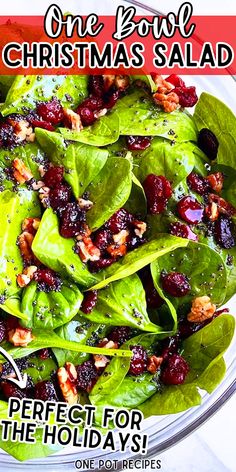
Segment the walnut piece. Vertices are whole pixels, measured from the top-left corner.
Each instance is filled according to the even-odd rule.
[[[15,122],[14,131],[20,141],[34,142],[35,138],[35,132],[34,134],[33,129],[27,120],[20,120],[19,122]]]
[[[39,198],[41,202],[45,209],[46,208],[49,206],[49,195],[50,191],[49,187],[44,186],[39,189]]]
[[[78,198],[78,203],[80,208],[85,210],[86,211],[87,211],[92,208],[93,204],[93,202],[92,201],[81,198]]]
[[[8,336],[9,342],[11,342],[14,346],[18,346],[25,347],[34,339],[31,329],[29,329],[18,327],[20,328],[13,329],[9,331]]]
[[[171,92],[167,94],[158,92],[156,92],[153,96],[155,103],[163,108],[165,112],[170,113],[177,109],[179,104],[179,99],[178,95],[174,92]]]
[[[223,174],[221,172],[218,172],[211,174],[206,177],[211,187],[214,191],[218,193],[221,192],[222,188],[223,188],[224,178]]]
[[[140,238],[142,238],[143,234],[145,233],[147,228],[147,224],[145,222],[136,220],[134,222],[135,229],[134,231],[136,235]]]
[[[26,231],[32,234],[36,234],[34,233],[38,230],[40,223],[40,218],[25,218],[22,223],[22,230],[25,231]]]
[[[25,231],[19,235],[18,240],[18,244],[20,251],[21,255],[23,259],[26,264],[31,264],[32,259],[34,259],[34,256],[31,248],[34,237],[35,236],[31,233],[27,231]]]
[[[83,237],[82,241],[78,241],[77,246],[79,250],[79,255],[81,259],[84,263],[88,262],[89,260],[93,261],[97,261],[100,259],[101,253],[99,249],[94,245],[91,238],[89,237]]]
[[[109,359],[105,356],[103,355],[99,355],[95,354],[97,355],[93,355],[94,363],[95,366],[98,370],[102,368],[105,368],[108,363],[109,363]]]
[[[81,120],[80,115],[74,112],[73,110],[67,109],[64,108],[63,111],[66,124],[66,126],[75,131],[80,132],[83,128],[83,126]]]
[[[18,183],[22,184],[32,179],[33,177],[32,173],[31,173],[30,169],[27,168],[24,163],[21,159],[15,158],[12,163],[13,171],[13,175],[15,179],[16,179]]]
[[[208,319],[212,318],[216,310],[216,305],[212,304],[210,298],[207,296],[201,296],[203,297],[198,297],[193,300],[192,303],[191,311],[188,315],[187,318],[189,322],[199,323],[203,322],[207,319]]]
[[[114,235],[113,234],[113,238],[114,242],[118,245],[121,245],[125,243],[127,239],[127,238],[129,235],[129,231],[125,230],[121,230],[120,232]]]
[[[71,405],[77,403],[78,399],[78,395],[76,387],[77,373],[76,369],[73,363],[67,362],[64,367],[59,368],[57,372],[57,376],[61,391],[66,402]]]
[[[18,274],[17,277],[17,284],[22,288],[26,286],[30,283],[34,276],[34,274],[37,270],[37,266],[35,266],[31,265],[33,266],[28,266],[28,267],[24,269],[22,274]]]
[[[104,338],[98,343],[98,347],[101,347],[109,349],[118,349],[118,343],[115,342],[111,340],[108,340],[108,338]]]
[[[172,84],[168,82],[160,75],[157,74],[153,76],[153,80],[157,87],[157,92],[165,94],[169,92],[174,88],[173,84]]]
[[[212,220],[212,222],[217,220],[219,215],[219,212],[217,204],[214,202],[212,202],[205,207],[205,211],[206,215],[211,222]]]
[[[126,244],[112,244],[107,247],[107,251],[111,256],[115,258],[118,257],[123,257],[127,252],[127,248]]]
[[[162,357],[158,357],[154,355],[152,355],[148,360],[148,364],[147,369],[151,374],[155,374],[157,372],[161,365],[163,361],[163,359]]]

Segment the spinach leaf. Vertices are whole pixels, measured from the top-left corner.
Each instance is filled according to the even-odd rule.
[[[225,365],[222,356],[229,345],[232,339],[234,333],[235,321],[233,317],[229,315],[221,315],[199,331],[188,338],[184,341],[182,354],[189,364],[190,368],[190,372],[184,384],[176,386],[163,386],[162,390],[154,395],[139,407],[146,417],[153,415],[158,415],[178,413],[191,407],[201,404],[201,396],[198,391],[198,387],[205,390],[210,393],[213,391],[222,379],[225,371]]]
[[[111,326],[128,326],[145,331],[153,332],[157,332],[162,329],[150,321],[147,313],[145,292],[142,284],[137,274],[134,274],[130,276],[112,283],[106,288],[98,292],[98,299],[95,307],[89,315],[82,315],[87,319],[98,323],[107,324]]]
[[[107,159],[108,151],[83,144],[78,143],[66,144],[63,138],[59,133],[51,132],[38,128],[36,131],[36,137],[40,145],[50,159],[51,162],[56,165],[60,165],[64,166],[65,170],[64,178],[72,188],[74,194],[76,198],[82,195],[87,187],[91,182],[99,173],[105,164]]]
[[[128,350],[124,349],[110,349],[90,346],[88,345],[80,344],[74,341],[70,341],[59,337],[54,331],[45,329],[33,329],[32,332],[34,338],[27,347],[15,347],[10,343],[5,341],[0,344],[12,357],[16,359],[24,357],[29,355],[41,349],[46,348],[58,348],[76,352],[79,353],[95,354],[99,354],[109,356],[121,357],[123,360],[127,358],[130,359],[132,353]],[[0,354],[0,360],[4,359]]]
[[[64,280],[60,291],[51,291],[47,293],[37,289],[37,285],[35,282],[31,282],[23,291],[21,303],[21,311],[29,317],[23,324],[28,328],[39,328],[54,329],[64,324],[72,319],[77,313],[80,307],[83,297],[77,286]]]
[[[200,131],[203,128],[209,128],[216,136],[219,142],[219,147],[217,157],[217,163],[230,166],[236,170],[236,118],[232,111],[222,102],[214,96],[204,92],[201,95],[194,112],[194,119]]]
[[[88,76],[84,75],[72,76],[62,76],[64,75],[52,76],[45,75],[43,76],[17,76],[11,86],[7,94],[6,100],[1,112],[3,116],[13,113],[24,113],[24,108],[35,108],[37,101],[42,101],[49,100],[54,96],[61,100],[62,105],[69,108],[78,106],[79,104],[88,94],[87,89]]]
[[[47,209],[44,213],[38,230],[34,239],[32,247],[33,252],[40,261],[47,266],[59,273],[64,277],[66,275],[80,284],[80,285],[88,287],[95,283],[99,279],[89,272],[85,264],[83,264],[79,256],[73,250],[75,243],[73,239],[66,239],[59,235],[58,219],[57,215],[50,209]]]
[[[6,298],[16,293],[20,290],[16,282],[16,278],[17,274],[21,273],[23,269],[23,263],[17,243],[17,238],[21,232],[21,224],[25,217],[36,217],[40,216],[40,207],[35,193],[25,189],[17,193],[13,193],[8,190],[5,191],[0,194],[0,211],[1,215],[0,236],[0,294]]]
[[[27,315],[21,312],[20,309],[20,298],[14,298],[14,295],[13,297],[6,299],[2,305],[0,305],[0,308],[5,311],[5,312],[14,316],[22,320],[26,320],[27,322]],[[18,294],[18,297],[19,297],[20,294]]]
[[[3,98],[5,100],[7,93],[12,84],[15,79],[15,76],[11,75],[10,76],[6,75],[0,75],[0,84],[1,100],[1,102]]]
[[[29,367],[26,368],[28,369],[23,369],[23,372],[26,372],[31,378],[34,384],[36,384],[41,381],[45,380],[50,379],[52,373],[58,369],[58,368],[57,364],[53,358],[41,359],[38,357],[31,357],[30,359],[30,363]]]
[[[57,329],[56,332],[60,338],[71,341],[74,341],[81,345],[87,345],[92,346],[98,343],[99,339],[103,339],[106,335],[108,328],[107,326],[91,322],[87,320],[81,316],[76,316],[76,318]],[[53,351],[59,365],[59,366],[63,366],[67,362],[71,362],[77,365],[89,359],[89,354],[85,352],[76,352],[63,349],[54,348]]]
[[[89,199],[93,202],[93,207],[87,212],[87,221],[90,228],[94,230],[101,226],[119,209],[124,205],[130,195],[132,183],[131,164],[127,159],[123,159],[113,157],[109,158],[99,174],[87,188],[87,191],[89,195]]]
[[[12,456],[19,461],[23,461],[42,457],[46,457],[57,452],[62,449],[62,446],[54,445],[46,445],[42,443],[43,436],[43,432],[42,428],[38,427],[34,436],[36,440],[36,442],[29,445],[28,443],[20,442],[22,443],[9,441],[1,441],[1,448],[6,452]],[[2,428],[0,428],[0,433],[2,436]]]
[[[176,308],[189,305],[193,297],[205,295],[209,295],[212,301],[218,305],[223,304],[226,295],[227,281],[227,272],[222,258],[217,252],[204,244],[192,242],[190,241],[184,252],[178,248],[173,252],[167,254],[153,262],[151,267],[152,273],[156,287],[161,286],[161,281],[160,279],[162,271],[171,272],[180,272],[186,275],[189,279],[191,290],[186,296],[178,298],[166,294],[166,296]],[[161,295],[161,290],[158,291]]]
[[[147,203],[145,193],[143,188],[141,184],[133,172],[132,174],[132,186],[130,195],[127,201],[124,206],[126,210],[133,214],[135,214],[142,218],[145,218],[147,213]]]
[[[140,152],[134,154],[134,172],[137,178],[142,182],[143,182],[148,174],[164,175],[172,183],[172,187],[176,187],[180,182],[188,176],[193,169],[195,162],[195,158],[194,151],[196,147],[193,143],[177,143],[173,146],[169,141],[159,138],[154,138],[151,144],[151,146],[144,151]]]
[[[100,289],[112,282],[129,276],[135,273],[158,258],[167,253],[173,251],[177,248],[182,248],[187,246],[189,241],[188,240],[165,234],[159,234],[156,239],[142,245],[134,250],[106,269],[100,272],[101,281],[94,285],[92,289]]]
[[[195,123],[190,115],[180,110],[167,114],[164,112],[159,110],[147,93],[141,90],[136,90],[136,91],[118,100],[112,111],[111,116],[118,115],[120,123],[120,135],[160,136],[168,139],[181,142],[186,141],[197,141],[197,131]]]
[[[59,128],[59,130],[62,135],[66,140],[75,141],[94,146],[104,146],[108,145],[117,141],[119,137],[119,120],[118,115],[114,115],[110,113],[98,119],[93,125],[85,127],[80,131],[74,131],[67,128]]]

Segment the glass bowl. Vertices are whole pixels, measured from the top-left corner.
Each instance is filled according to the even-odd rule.
[[[202,404],[179,414],[152,417],[144,420],[142,432],[149,435],[149,445],[148,452],[146,457],[151,458],[174,445],[194,431],[214,414],[231,396],[236,390],[236,360],[235,356],[236,340],[236,335],[225,355],[227,370],[225,378],[211,395],[202,391]],[[116,470],[122,470],[122,459],[140,459],[145,457],[140,455],[130,455],[130,453],[122,453],[118,450],[114,452],[105,452],[99,449],[94,450],[70,448],[65,448],[60,452],[46,458],[41,458],[20,463],[4,452],[0,452],[0,468],[7,470],[41,471],[42,469],[56,472],[60,470],[75,470],[75,461],[93,459],[97,465],[97,459],[112,460],[118,460]],[[206,90],[220,99],[225,103],[236,113],[236,78],[232,76],[226,71],[226,76],[185,76],[187,84],[196,85],[198,94]],[[78,14],[87,14],[93,12],[100,14],[114,14],[119,5],[136,5],[138,14],[160,14],[157,10],[134,0],[126,1],[113,0],[112,5],[110,0],[103,0],[102,5],[95,2],[80,1],[80,8],[74,0],[63,1],[56,2],[63,8],[66,2],[66,9]],[[21,15],[24,10],[24,3],[27,8],[27,14],[43,14],[46,10],[48,2],[43,0],[41,4],[33,5],[31,12],[27,0],[21,2]],[[226,304],[232,314],[236,313],[236,295]],[[79,468],[80,471],[92,470],[88,468]],[[98,468],[102,471],[107,469]]]

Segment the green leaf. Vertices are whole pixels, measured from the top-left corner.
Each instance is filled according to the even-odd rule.
[[[191,291],[183,297],[176,298],[171,296],[167,293],[165,295],[176,308],[189,305],[193,297],[206,295],[210,296],[212,302],[221,305],[225,300],[227,284],[227,274],[225,266],[221,257],[218,253],[206,245],[190,241],[184,252],[178,248],[173,252],[168,253],[162,257],[157,259],[152,265],[152,272],[156,288],[161,285],[161,275],[162,271],[171,272],[180,272],[187,276],[191,287]]]
[[[236,170],[236,118],[232,111],[222,102],[215,97],[205,92],[201,94],[201,95],[194,112],[194,119],[200,131],[203,128],[209,128],[216,136],[219,142],[219,147],[217,157],[217,163],[230,166]]]
[[[117,141],[119,137],[119,120],[118,115],[114,115],[110,113],[98,119],[93,125],[85,127],[80,131],[74,131],[67,128],[59,128],[60,133],[62,134],[63,138],[67,140],[80,142],[86,144],[94,146],[103,146],[108,145]]]
[[[90,228],[94,230],[101,226],[119,209],[124,205],[130,195],[132,183],[131,166],[130,162],[126,159],[112,157],[109,158],[99,174],[88,187],[87,191],[89,195],[89,199],[93,202],[93,207],[87,213],[87,221]]]
[[[114,357],[112,356],[119,357],[123,359],[131,357],[131,351],[123,349],[110,349],[90,346],[67,340],[59,337],[55,332],[51,330],[41,329],[33,329],[32,332],[34,338],[27,347],[15,347],[10,343],[5,341],[0,344],[12,357],[16,359],[24,357],[29,355],[41,349],[46,348],[58,348],[76,352],[79,353],[95,354],[99,354]],[[0,359],[5,359],[1,356],[0,354]]]
[[[61,75],[55,76],[29,76],[17,76],[11,86],[8,92],[5,103],[0,112],[5,116],[12,113],[24,113],[24,107],[34,109],[37,101],[42,101],[49,100],[54,96],[61,100],[62,105],[65,107],[72,108],[78,106],[81,101],[88,95],[87,86],[88,76],[84,75],[72,76],[65,76]]]
[[[136,91],[118,100],[117,103],[113,109],[111,115],[118,115],[120,123],[120,135],[158,136],[164,137],[172,141],[174,140],[179,142],[188,141],[197,141],[197,130],[194,122],[191,116],[185,112],[178,110],[168,114],[162,111],[160,111],[148,94],[141,90],[136,90]]]
[[[98,299],[95,307],[89,315],[82,314],[84,317],[91,321],[112,326],[128,326],[150,332],[158,332],[162,329],[150,321],[147,313],[145,292],[142,284],[137,274],[134,274],[130,276],[112,283],[106,288],[98,292]]]
[[[127,201],[124,206],[126,210],[133,214],[140,215],[141,218],[145,218],[147,213],[147,203],[145,193],[143,188],[141,184],[135,175],[132,172],[132,186],[130,195]]]
[[[193,143],[177,143],[173,146],[169,141],[158,138],[154,138],[150,147],[143,151],[135,153],[134,164],[134,172],[137,178],[142,182],[145,180],[146,176],[152,173],[158,175],[164,175],[172,184],[172,188],[177,186],[180,182],[188,176],[193,169],[195,162],[195,158],[194,151],[196,147]]]
[[[23,320],[27,320],[28,319],[26,314],[22,313],[20,310],[20,299],[18,298],[9,298],[5,300],[3,305],[0,305],[0,308],[5,311],[5,312],[14,316],[18,318]]]
[[[80,307],[83,297],[77,286],[64,280],[60,291],[51,291],[49,292],[39,291],[35,282],[31,282],[23,291],[21,303],[21,311],[26,314],[28,319],[23,324],[28,328],[39,328],[54,329],[70,321],[77,313]]]
[[[44,150],[52,163],[56,165],[63,165],[65,170],[64,177],[65,179],[71,187],[76,198],[82,195],[91,182],[99,173],[105,164],[108,156],[108,151],[83,144],[78,143],[70,144],[66,144],[63,138],[60,134],[37,128],[36,131],[36,137],[40,145]]]
[[[73,239],[66,239],[59,235],[58,217],[51,209],[47,209],[44,213],[38,230],[34,239],[32,247],[33,252],[40,261],[42,263],[64,276],[66,275],[74,280],[83,286],[89,287],[99,279],[89,272],[85,264],[83,264],[79,256],[73,250],[75,243]]]
[[[6,75],[0,75],[0,83],[1,101],[3,97],[4,100],[6,96],[8,91],[12,84],[15,79],[15,76],[11,75],[10,76]]]
[[[142,245],[143,246],[138,247],[108,268],[100,272],[100,276],[103,280],[94,285],[92,289],[100,289],[112,282],[129,276],[135,273],[158,258],[167,253],[173,251],[177,248],[182,248],[187,246],[189,241],[188,240],[165,234],[159,234],[156,239]]]
[[[40,209],[36,193],[27,190],[23,190],[17,193],[13,193],[7,190],[0,194],[0,212],[1,216],[0,235],[0,295],[3,295],[7,298],[20,290],[16,282],[16,278],[17,274],[21,273],[23,269],[23,263],[17,243],[17,238],[22,231],[21,228],[22,221],[27,217],[36,217],[40,216]]]
[[[60,338],[71,341],[74,341],[81,345],[87,345],[92,346],[98,343],[99,339],[103,339],[106,335],[108,328],[107,326],[91,322],[80,316],[76,316],[76,319],[73,320],[57,329],[56,332]],[[63,366],[67,362],[71,362],[77,365],[89,359],[90,355],[85,352],[78,352],[70,351],[63,349],[54,348],[53,351],[59,365],[59,366]]]
[[[39,382],[50,379],[52,373],[56,371],[58,368],[57,364],[53,358],[41,359],[38,357],[31,357],[30,360],[30,365],[26,368],[28,369],[23,369],[23,373],[25,372],[29,375],[32,380],[35,385]]]
[[[138,80],[143,82],[150,88],[151,92],[156,92],[157,88],[157,86],[153,80],[151,75],[133,75],[131,76],[130,77],[133,82],[134,82]]]

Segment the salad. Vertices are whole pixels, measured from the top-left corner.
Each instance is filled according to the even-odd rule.
[[[0,276],[0,344],[15,360],[20,371],[28,375],[26,389],[20,389],[8,379],[15,375],[11,365],[2,356],[0,368],[0,419],[7,418],[7,402],[10,397],[26,398],[84,404],[89,403],[98,407],[97,422],[103,406],[137,408],[146,416],[177,413],[201,403],[200,389],[211,393],[221,381],[226,369],[223,356],[234,335],[234,317],[221,307],[236,293],[236,118],[227,106],[211,95],[204,93],[198,98],[195,87],[186,85],[180,77],[171,75],[165,79],[161,76],[80,75],[76,76],[34,76],[0,77],[0,88],[2,96],[0,132]],[[58,450],[57,446],[42,445],[39,425],[36,444],[2,442],[1,448],[20,460],[46,456]],[[187,110],[195,105],[193,115]]]

